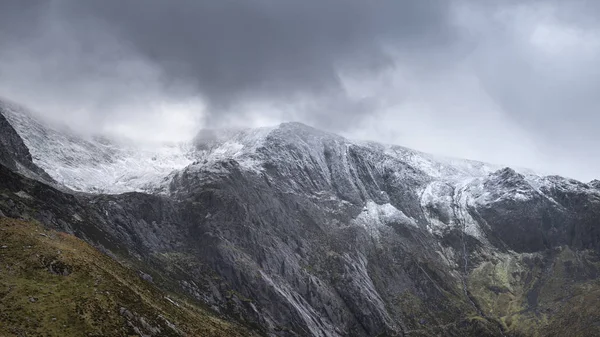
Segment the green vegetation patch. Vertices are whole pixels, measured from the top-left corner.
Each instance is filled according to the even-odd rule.
[[[225,336],[252,336],[256,334],[239,325],[172,294],[167,294],[141,278],[137,273],[125,267],[81,240],[71,235],[45,229],[33,223],[0,217],[0,336]]]

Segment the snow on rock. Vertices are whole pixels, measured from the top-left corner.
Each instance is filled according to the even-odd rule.
[[[385,154],[403,161],[420,170],[429,176],[435,179],[451,181],[461,181],[468,177],[479,177],[487,175],[501,168],[501,167],[494,165],[470,160],[449,158],[441,156],[435,156],[399,146],[391,146],[389,145],[384,147]]]
[[[77,134],[71,130],[52,127],[41,123],[23,109],[12,105],[5,105],[6,117],[19,134],[32,153],[33,161],[58,182],[69,188],[78,191],[98,193],[118,193],[150,190],[172,171],[189,165],[192,161],[190,157],[190,146],[186,144],[162,144],[142,146],[138,144],[119,142],[99,137],[85,137]]]
[[[454,187],[446,182],[440,181],[433,181],[426,186],[421,193],[421,199],[420,197],[421,206],[428,220],[427,229],[430,233],[440,234],[450,226],[450,221],[454,215]]]
[[[376,238],[380,237],[379,229],[393,223],[398,223],[406,225],[417,226],[416,221],[409,217],[389,203],[379,205],[372,201],[368,201],[365,206],[362,212],[358,215],[354,221],[354,224],[363,226],[372,237]]]
[[[464,160],[431,155],[403,147],[362,141],[353,141],[297,123],[286,123],[269,128],[214,130],[202,130],[190,143],[142,145],[96,137],[82,137],[71,131],[42,124],[21,108],[0,102],[8,113],[6,117],[21,136],[31,152],[35,162],[57,181],[74,190],[97,193],[119,193],[137,191],[156,193],[171,193],[172,182],[222,173],[227,174],[231,166],[222,164],[231,161],[237,162],[239,169],[255,174],[267,175],[266,166],[294,193],[308,193],[315,197],[327,195],[329,199],[321,200],[329,205],[366,204],[364,209],[352,222],[365,227],[372,236],[379,237],[379,229],[392,223],[423,227],[432,234],[441,235],[456,228],[484,242],[485,238],[482,229],[471,213],[474,209],[506,201],[526,202],[535,198],[545,198],[558,205],[549,192],[567,190],[600,195],[599,182],[586,184],[555,176],[543,176],[527,169],[511,169],[470,160]],[[415,193],[424,216],[417,221],[405,214],[417,215],[398,201],[398,196],[405,194]],[[399,188],[394,202],[385,190],[390,186]],[[387,178],[389,186],[380,185]]]
[[[426,186],[421,195],[421,206],[427,218],[428,223],[427,228],[430,233],[438,235],[442,235],[447,231],[457,227],[466,234],[485,241],[484,235],[479,224],[471,215],[470,210],[477,202],[476,196],[480,193],[484,178],[470,178],[466,177],[461,181],[454,182],[442,181],[433,181]]]
[[[473,217],[470,212],[470,209],[475,205],[474,195],[470,189],[475,188],[479,188],[483,179],[477,177],[476,179],[466,180],[458,184],[454,191],[455,213],[456,221],[459,226],[461,226],[464,233],[478,239],[484,243],[486,240],[479,223]]]
[[[266,138],[274,128],[264,127],[263,128],[232,130],[201,130],[193,142],[196,147],[194,154],[194,165],[198,168],[206,167],[221,160],[232,159],[238,162],[243,169],[258,172],[262,171],[262,162],[257,151],[262,145]]]

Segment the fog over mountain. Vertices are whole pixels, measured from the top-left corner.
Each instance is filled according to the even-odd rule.
[[[299,123],[283,123],[274,127],[204,130],[193,141],[150,146],[102,137],[85,137],[67,129],[47,124],[17,105],[0,101],[0,257],[3,262],[0,279],[0,336],[34,335],[38,332],[63,336],[270,336],[274,337],[469,336],[485,337],[570,336],[600,336],[600,214],[600,180],[586,183],[554,175],[546,176],[530,170],[431,155],[400,146],[352,140]]]
[[[600,4],[582,0],[304,0],[6,0],[0,4],[0,336],[176,336],[371,337],[378,336],[577,337],[600,336],[600,125],[599,102]]]
[[[272,125],[285,121],[298,121],[352,138],[399,144],[429,152],[526,167],[588,181],[599,176],[600,154],[598,79],[600,52],[599,4],[581,0],[465,1],[409,1],[311,0],[299,2],[266,0],[197,1],[35,0],[0,2],[0,96],[26,106],[50,119],[65,121],[72,129],[88,133],[110,133],[141,140],[188,140],[201,128]]]

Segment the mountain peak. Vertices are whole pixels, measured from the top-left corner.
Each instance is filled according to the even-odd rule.
[[[353,171],[351,154],[369,157],[370,165],[380,171],[393,170],[403,165],[422,175],[421,179],[463,181],[477,177],[483,177],[498,170],[498,166],[467,160],[438,157],[402,147],[363,141],[353,141],[332,133],[321,130],[299,122],[286,122],[273,127],[201,130],[189,144],[157,145],[143,148],[133,143],[119,142],[97,137],[83,138],[69,132],[49,127],[35,119],[22,108],[11,108],[10,104],[5,113],[8,121],[15,129],[31,153],[32,160],[58,182],[74,190],[98,193],[120,193],[134,191],[160,191],[173,174],[192,164],[197,168],[225,160],[236,160],[242,169],[261,173],[266,163],[284,166],[291,172],[299,167],[316,170],[330,177],[332,170]],[[495,174],[508,178],[536,176],[530,172],[506,168]]]
[[[584,184],[558,177],[543,177],[527,172],[473,161],[437,157],[402,147],[354,141],[299,123],[284,123],[271,128],[202,130],[189,146],[158,147],[147,150],[105,140],[78,138],[28,119],[12,116],[17,133],[0,120],[0,155],[21,152],[19,158],[32,159],[65,185],[102,196],[51,190],[0,165],[0,216],[35,218],[47,224],[77,234],[112,253],[127,252],[136,266],[149,265],[141,276],[156,272],[171,289],[262,326],[268,334],[278,335],[284,326],[290,335],[311,335],[324,337],[420,334],[453,336],[484,335],[492,336],[519,335],[535,326],[537,335],[552,335],[543,325],[573,316],[570,303],[583,303],[575,295],[590,288],[589,277],[597,274],[600,242],[597,233],[600,205],[598,182]],[[23,252],[22,245],[10,247],[3,242],[2,252]],[[600,302],[586,295],[594,312]],[[546,289],[562,289],[558,297]],[[517,317],[505,326],[505,317]],[[576,325],[594,326],[587,321]],[[105,195],[133,191],[146,192]],[[478,331],[472,324],[483,324]]]

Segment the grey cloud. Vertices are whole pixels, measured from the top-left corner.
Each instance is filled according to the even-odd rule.
[[[377,72],[392,65],[393,61],[383,48],[387,44],[413,51],[431,49],[448,42],[453,38],[448,16],[448,1],[406,1],[384,0],[374,5],[366,1],[317,0],[303,1],[252,0],[205,1],[180,0],[174,3],[156,0],[144,1],[110,1],[78,2],[70,6],[71,16],[86,15],[97,17],[116,30],[119,37],[128,42],[139,52],[160,67],[167,81],[184,79],[192,83],[218,113],[236,109],[237,102],[251,100],[287,101],[307,95],[326,102],[325,107],[335,107],[327,112],[322,110],[317,115],[307,112],[310,120],[328,120],[333,118],[319,118],[323,114],[334,114],[348,105],[351,98],[344,97],[339,78],[339,70]],[[365,113],[364,102],[356,102],[356,106],[339,112],[338,118],[353,112]]]
[[[200,94],[209,105],[209,122],[226,113],[240,113],[239,104],[253,101],[288,102],[301,99],[315,100],[322,104],[321,109],[315,104],[301,115],[306,122],[329,122],[328,127],[344,127],[344,121],[354,120],[374,109],[375,105],[345,95],[339,76],[340,72],[378,72],[393,66],[394,62],[387,49],[395,49],[421,58],[430,51],[452,46],[455,37],[449,14],[450,2],[439,0],[417,1],[382,0],[375,4],[360,0],[312,0],[306,1],[244,0],[208,1],[112,0],[94,1],[57,0],[46,2],[0,5],[4,16],[12,20],[6,21],[3,30],[11,28],[11,37],[0,42],[16,44],[36,42],[32,53],[44,53],[44,48],[62,51],[48,66],[42,61],[44,76],[41,80],[64,83],[69,80],[77,86],[79,77],[86,83],[92,78],[103,85],[112,78],[121,83],[120,74],[111,74],[110,69],[121,63],[123,57],[134,57],[157,67],[159,86],[164,89],[186,87],[186,94]],[[91,97],[103,102],[96,110],[110,110],[112,102],[123,99],[119,93],[109,90],[104,97]],[[55,34],[40,42],[38,36],[56,25],[61,25],[63,35]],[[63,52],[65,40],[75,45],[75,51]],[[66,59],[66,64],[59,64],[59,69],[51,69],[54,64]]]
[[[481,42],[471,58],[485,92],[501,107],[504,114],[534,137],[540,153],[544,153],[549,166],[556,167],[558,171],[589,179],[599,176],[600,138],[597,130],[600,123],[600,98],[597,93],[600,89],[600,71],[597,66],[600,61],[600,26],[596,23],[600,12],[600,6],[594,2],[582,1],[565,2],[553,1],[530,1],[527,6],[503,8],[508,14],[500,19],[493,16],[493,11],[482,12],[487,21],[486,26],[481,33]]]
[[[524,166],[533,166],[584,179],[598,177],[595,168],[600,166],[600,139],[595,130],[600,121],[598,92],[600,88],[598,64],[600,58],[599,5],[592,1],[526,0],[423,0],[344,0],[207,0],[203,1],[115,0],[34,0],[0,2],[0,94],[85,127],[153,118],[155,102],[163,102],[170,107],[179,102],[203,102],[188,105],[213,127],[233,123],[248,125],[289,120],[297,120],[351,136],[401,143],[433,152]]]

